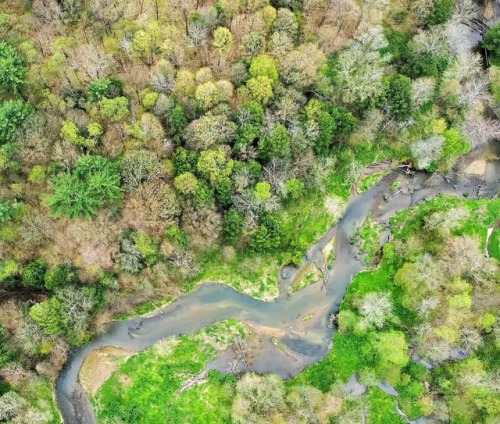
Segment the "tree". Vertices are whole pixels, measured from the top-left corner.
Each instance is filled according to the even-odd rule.
[[[23,269],[23,284],[27,286],[38,288],[42,288],[44,285],[44,278],[48,268],[47,262],[42,258],[40,258],[25,265]]]
[[[205,110],[209,109],[219,103],[221,99],[221,90],[213,81],[209,81],[199,85],[196,89],[195,96],[196,100],[199,101],[202,106]]]
[[[392,315],[392,304],[387,293],[370,292],[362,299],[358,308],[362,318],[360,325],[365,328],[372,326],[372,325],[378,328],[382,328],[388,319],[390,319]]]
[[[239,149],[242,147],[250,144],[260,137],[261,132],[264,119],[264,109],[257,101],[251,101],[243,104],[240,108],[237,115],[238,127],[236,139],[236,148]]]
[[[270,160],[274,158],[281,158],[286,159],[291,156],[290,143],[290,138],[287,130],[285,126],[281,124],[277,124],[270,132],[271,133],[265,135],[259,140],[258,147],[258,153],[261,158],[265,160]]]
[[[228,158],[226,153],[222,148],[202,151],[197,162],[197,169],[200,174],[208,180],[213,187],[223,178],[231,175],[234,163],[230,158]]]
[[[229,209],[224,215],[222,227],[222,239],[230,243],[237,241],[241,235],[243,230],[244,222],[244,216],[240,213],[233,209]]]
[[[116,122],[120,121],[126,117],[129,113],[128,108],[129,102],[126,97],[118,97],[111,99],[104,98],[98,103],[100,112],[103,117],[108,120],[112,122]]]
[[[390,78],[385,96],[388,112],[398,120],[406,120],[411,116],[412,110],[412,99],[413,95],[412,90],[412,81],[408,77],[401,75],[397,75]]]
[[[433,6],[427,15],[425,20],[425,24],[429,26],[442,24],[448,21],[452,17],[455,4],[456,0],[433,0]]]
[[[68,265],[61,265],[53,267],[45,271],[44,278],[44,285],[47,290],[53,291],[58,288],[64,287],[78,282],[78,274],[77,270],[74,266]]]
[[[30,308],[29,314],[38,325],[43,328],[46,333],[50,335],[59,334],[64,331],[64,325],[62,305],[58,298],[54,296],[49,299],[49,300],[37,303]]]
[[[273,92],[272,85],[273,81],[269,77],[265,76],[259,76],[252,78],[247,81],[247,86],[253,98],[261,103],[261,104],[266,105],[273,96]]]
[[[158,165],[153,156],[149,152],[141,150],[142,151],[135,152],[125,155],[121,165],[121,175],[124,189],[129,191],[137,189],[142,184],[151,180],[156,175],[157,171]]]
[[[181,174],[175,178],[174,183],[177,190],[182,194],[186,195],[190,195],[195,193],[198,187],[198,179],[190,172],[186,172]]]
[[[265,47],[265,37],[259,33],[254,32],[244,35],[242,40],[242,44],[241,48],[243,56],[250,58],[253,58],[257,56],[262,53]]]
[[[488,51],[490,55],[490,59],[493,64],[500,66],[500,24],[496,24],[488,29],[484,38],[483,43],[484,46]]]
[[[214,36],[213,45],[219,54],[220,55],[226,54],[232,48],[233,39],[232,35],[229,29],[224,27],[218,27],[214,32]]]
[[[227,144],[234,139],[236,132],[236,126],[226,115],[207,113],[207,114],[198,119],[191,122],[188,127],[186,136],[188,146],[195,150],[203,150],[211,148],[221,144]]]
[[[20,100],[9,100],[4,102],[0,102],[0,145],[13,141],[15,135],[18,130],[23,124],[29,115],[32,113],[33,109],[30,105]]]
[[[254,192],[256,199],[260,202],[264,202],[270,199],[272,195],[271,189],[271,185],[267,182],[263,181],[265,182],[261,182],[257,183]]]
[[[120,174],[117,166],[104,157],[98,156],[85,156],[79,158],[73,173],[61,173],[49,183],[54,194],[47,197],[49,206],[56,217],[65,215],[71,218],[85,217],[89,218],[96,214],[97,210],[106,204],[112,204],[120,201],[124,194],[120,186]]]
[[[15,216],[19,210],[21,206],[21,204],[16,201],[2,200],[0,200],[0,224],[2,224],[12,220]]]
[[[292,84],[300,88],[304,88],[312,85],[314,82],[318,74],[320,69],[325,63],[326,59],[322,51],[316,44],[309,43],[300,46],[296,49],[285,55],[283,59],[280,62],[280,68],[282,77],[285,82],[289,84]]]
[[[281,223],[277,217],[270,215],[266,215],[261,220],[260,224],[255,231],[252,237],[251,246],[256,252],[262,252],[277,249],[281,244],[283,232],[281,227]]]
[[[110,78],[102,79],[93,79],[89,84],[89,99],[91,103],[99,102],[104,99],[110,99],[122,96],[123,94],[123,81],[115,77]]]
[[[252,77],[258,77],[263,76],[269,78],[271,81],[276,82],[279,76],[277,68],[274,60],[269,56],[265,54],[262,54],[252,59],[250,67],[249,72]]]
[[[24,62],[15,49],[4,41],[0,41],[0,93],[10,93],[17,95],[20,87],[24,84],[27,72]]]

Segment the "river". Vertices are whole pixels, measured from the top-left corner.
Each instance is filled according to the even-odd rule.
[[[282,287],[280,296],[272,302],[261,301],[240,293],[226,285],[207,282],[146,318],[137,317],[124,321],[111,323],[104,333],[88,344],[71,352],[69,360],[56,381],[56,399],[65,423],[72,424],[92,424],[97,422],[90,402],[78,381],[78,373],[86,356],[99,348],[110,345],[136,352],[146,349],[163,338],[187,334],[225,319],[233,318],[247,323],[256,328],[263,327],[273,329],[282,334],[280,341],[287,349],[279,349],[271,341],[271,336],[263,335],[264,347],[255,357],[252,363],[252,370],[259,373],[273,372],[289,379],[326,355],[332,347],[333,330],[330,326],[330,314],[336,314],[343,299],[347,288],[354,276],[365,268],[361,260],[356,258],[349,240],[363,223],[367,216],[372,216],[379,222],[386,223],[394,213],[441,194],[462,195],[466,192],[473,194],[478,184],[482,186],[481,196],[494,196],[498,193],[500,171],[499,160],[488,164],[484,177],[470,179],[459,176],[459,172],[450,172],[446,177],[419,172],[409,176],[400,171],[392,172],[365,193],[351,198],[342,218],[324,237],[311,247],[304,259],[304,266],[313,262],[320,266],[324,263],[322,248],[333,236],[335,258],[332,264],[334,269],[327,274],[326,282],[318,282],[290,295],[286,295],[286,287],[291,281],[293,270],[288,268],[279,272],[288,278],[280,278]],[[399,177],[407,188],[387,200],[394,177]],[[225,361],[214,361],[212,368],[223,369]],[[312,319],[304,321],[300,318],[310,314],[314,315]],[[461,170],[467,163],[467,157],[460,161]],[[490,147],[498,153],[498,142]]]

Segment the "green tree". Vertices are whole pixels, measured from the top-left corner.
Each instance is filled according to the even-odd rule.
[[[271,188],[271,186],[268,182],[264,181],[265,182],[260,182],[256,184],[254,192],[255,197],[258,201],[263,202],[264,202],[270,199],[272,195]]]
[[[120,121],[126,117],[129,113],[128,108],[129,102],[126,97],[118,97],[113,99],[108,99],[106,98],[99,101],[99,110],[102,116],[106,119],[112,122],[116,122]]]
[[[428,14],[425,20],[426,25],[430,26],[442,24],[448,21],[452,17],[455,4],[455,0],[433,0],[433,4],[431,9]]]
[[[20,100],[8,100],[8,101],[0,103],[0,145],[12,142],[17,131],[23,124],[27,117],[32,113],[33,109],[30,105]]]
[[[260,224],[255,231],[252,237],[251,244],[252,249],[258,252],[263,252],[276,249],[281,245],[283,234],[282,225],[277,217],[270,215],[266,215],[261,220]]]
[[[269,77],[265,76],[259,76],[252,78],[247,81],[247,86],[253,98],[258,101],[265,106],[269,102],[273,95],[273,91],[272,86],[273,86],[272,81]]]
[[[53,178],[50,184],[53,194],[48,197],[48,203],[55,217],[66,215],[71,218],[85,217],[89,218],[96,214],[97,210],[105,205],[115,203],[123,198],[123,192],[120,186],[120,174],[117,166],[104,157],[88,155],[79,158],[74,171],[70,173],[62,173]]]
[[[231,175],[234,162],[229,158],[227,156],[226,152],[222,149],[214,149],[212,150],[206,150],[201,153],[197,163],[197,169],[200,174],[208,180],[213,187],[223,178]]]
[[[412,101],[413,94],[412,91],[412,81],[407,77],[403,75],[397,75],[390,78],[385,96],[388,112],[398,120],[407,120],[411,115],[413,106]]]
[[[258,153],[261,158],[265,160],[270,160],[274,158],[282,158],[286,159],[291,156],[290,145],[290,138],[287,130],[285,126],[281,124],[277,124],[270,133],[265,135],[259,140],[258,147]]]
[[[22,272],[23,280],[22,280],[24,285],[37,288],[41,288],[44,287],[44,278],[48,268],[47,263],[42,257],[25,265]]]
[[[0,41],[0,93],[11,93],[15,95],[18,94],[19,89],[24,83],[27,73],[27,69],[22,58],[18,54],[15,49],[4,41]]]
[[[256,77],[263,76],[268,78],[275,83],[278,80],[279,76],[278,70],[275,62],[273,58],[266,54],[262,54],[253,59],[252,59],[250,67],[249,72],[252,77]]]
[[[173,161],[175,174],[178,175],[188,172],[195,173],[197,169],[197,165],[199,154],[193,151],[184,149],[183,147],[178,147],[173,156]]]
[[[0,224],[5,223],[13,219],[18,211],[19,211],[21,204],[16,201],[2,200],[0,200]]]
[[[53,335],[62,333],[64,330],[64,322],[61,302],[54,296],[49,299],[49,300],[38,303],[32,306],[29,311],[29,314],[38,325],[43,328],[48,335]]]
[[[237,241],[240,237],[243,231],[244,221],[244,216],[239,212],[233,209],[229,209],[224,215],[222,226],[222,237],[224,241],[231,243]]]
[[[91,103],[95,103],[107,98],[109,99],[121,96],[123,93],[123,83],[120,79],[113,77],[112,78],[102,79],[96,79],[92,80],[89,84],[89,99]]]
[[[44,275],[44,285],[46,289],[52,291],[58,288],[67,286],[78,282],[78,274],[77,270],[74,266],[68,265],[60,265],[51,268],[46,271]]]
[[[21,271],[21,267],[15,260],[9,259],[4,260],[0,260],[0,285],[11,287],[17,284],[17,278]]]
[[[149,267],[155,264],[159,260],[160,256],[158,244],[145,233],[140,231],[133,233],[132,238],[136,249],[139,253],[144,264]]]
[[[238,121],[238,126],[236,142],[236,149],[239,149],[244,146],[251,144],[260,137],[264,120],[264,109],[257,101],[251,101],[242,105],[238,113],[237,119]]]
[[[214,32],[214,36],[213,45],[219,54],[220,55],[226,54],[231,48],[233,41],[233,37],[229,29],[224,27],[218,27]]]
[[[198,187],[198,180],[195,175],[190,172],[186,172],[176,177],[174,181],[174,185],[178,191],[182,194],[187,195],[194,194]]]
[[[221,92],[218,86],[212,81],[209,81],[199,85],[196,90],[195,95],[196,100],[200,103],[205,110],[210,108],[214,106],[221,101]]]
[[[500,66],[500,22],[488,29],[484,38],[483,43],[484,46],[488,51],[490,55],[490,59],[493,64]]]

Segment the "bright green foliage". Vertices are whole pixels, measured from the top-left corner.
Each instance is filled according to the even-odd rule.
[[[18,211],[19,211],[21,204],[16,201],[10,202],[12,201],[6,200],[0,200],[0,224],[2,224],[7,222],[13,219]]]
[[[106,119],[112,122],[116,122],[120,121],[126,117],[129,113],[128,108],[129,103],[127,97],[116,97],[118,98],[108,99],[106,98],[99,101],[99,109],[102,116]]]
[[[454,164],[459,157],[469,152],[470,150],[470,144],[466,138],[462,134],[459,130],[455,129],[449,129],[444,132],[445,141],[442,152],[441,157],[441,162],[439,168],[443,170],[449,170]]]
[[[431,10],[428,14],[426,18],[425,23],[430,26],[442,24],[448,21],[452,17],[455,3],[456,0],[433,0],[433,6]]]
[[[216,198],[219,203],[225,207],[229,207],[232,203],[232,197],[233,185],[232,181],[230,177],[222,177],[217,183],[215,187],[215,192]]]
[[[13,141],[15,135],[17,131],[22,125],[26,119],[33,111],[32,107],[28,104],[20,100],[9,100],[4,102],[0,102],[0,145]]]
[[[242,233],[244,224],[244,216],[240,213],[233,209],[229,209],[224,215],[222,227],[222,236],[224,240],[228,242],[232,242],[237,241],[240,237]]]
[[[143,101],[143,105],[146,110],[150,110],[154,107],[159,96],[159,93],[155,92],[148,92],[144,97]]]
[[[49,300],[37,303],[30,308],[29,314],[38,325],[43,328],[48,335],[59,334],[64,331],[64,323],[62,317],[62,306],[57,297],[51,297]]]
[[[138,251],[142,259],[146,266],[150,266],[154,265],[158,261],[160,257],[158,244],[145,233],[139,231],[134,233],[131,237],[135,245],[136,250]]]
[[[22,281],[24,285],[37,288],[42,288],[44,285],[44,278],[48,268],[47,263],[42,257],[25,265],[22,273],[23,279]]]
[[[255,231],[252,237],[251,246],[256,252],[262,252],[279,248],[281,244],[283,232],[281,224],[278,218],[271,215],[267,215],[262,218],[259,227]]]
[[[198,179],[190,172],[186,172],[181,174],[175,178],[174,182],[175,188],[182,194],[189,195],[195,193],[198,187]]]
[[[270,134],[266,134],[259,140],[258,147],[258,153],[261,158],[265,160],[270,160],[274,158],[281,158],[285,159],[291,157],[290,144],[290,140],[288,132],[285,126],[281,124],[277,124],[271,131]]]
[[[46,178],[46,171],[44,166],[40,165],[35,165],[31,170],[29,175],[28,178],[29,182],[30,182],[34,184],[40,184],[44,182]]]
[[[52,211],[55,216],[67,216],[71,218],[85,217],[90,218],[102,207],[107,203],[110,204],[115,203],[123,197],[123,192],[120,186],[120,175],[118,167],[107,159],[100,156],[85,156],[79,158],[73,172],[69,173],[61,173],[51,181],[51,189],[55,192],[48,197],[48,203]]]
[[[222,55],[226,53],[230,50],[232,45],[233,39],[232,35],[229,29],[224,27],[218,27],[214,32],[214,36],[213,45],[217,52]]]
[[[89,148],[93,147],[97,144],[98,138],[103,134],[103,130],[100,124],[96,123],[92,123],[88,125],[87,130],[89,137],[87,138],[81,135],[80,136],[80,131],[74,123],[70,121],[64,121],[61,129],[60,136],[65,140],[75,144],[79,146]]]
[[[288,180],[285,184],[286,196],[287,199],[293,201],[297,200],[302,196],[304,192],[305,186],[303,182],[295,178],[293,178]]]
[[[488,50],[490,57],[491,62],[495,65],[500,66],[500,23],[489,28],[484,38],[483,43],[484,47]]]
[[[27,72],[24,62],[15,49],[4,41],[0,41],[0,93],[8,93],[17,94],[20,86],[24,83]]]
[[[44,282],[45,288],[52,291],[58,288],[67,286],[78,282],[78,274],[76,268],[72,266],[68,265],[60,265],[55,267],[48,269],[44,275]]]
[[[195,95],[196,100],[198,100],[204,109],[208,109],[216,105],[221,99],[221,93],[219,88],[213,81],[209,81],[199,85],[196,90]]]
[[[254,192],[255,197],[258,201],[263,202],[264,202],[270,199],[272,195],[271,189],[271,185],[268,182],[264,181],[265,182],[261,182],[257,183]]]
[[[276,82],[279,76],[276,64],[273,58],[266,54],[262,54],[253,59],[252,59],[250,67],[249,72],[252,77],[256,77],[263,76],[269,78],[271,81]]]
[[[209,181],[212,186],[216,186],[220,180],[231,175],[234,162],[228,157],[223,149],[216,149],[212,150],[206,150],[201,153],[197,162],[197,169],[199,173]]]
[[[397,331],[392,331],[376,334],[372,341],[372,345],[376,352],[377,356],[377,371],[381,377],[394,384],[399,383],[399,370],[408,364],[410,360],[408,350],[408,345],[404,333]]]
[[[174,108],[168,118],[167,121],[170,133],[176,141],[182,137],[185,128],[187,124],[187,119],[182,106],[178,104]]]
[[[412,110],[412,83],[409,77],[401,75],[397,75],[390,78],[385,96],[389,114],[400,120],[406,120],[411,116]]]
[[[272,81],[269,77],[265,76],[258,76],[248,80],[247,85],[253,98],[258,101],[265,106],[269,102],[273,95],[272,85]]]
[[[21,271],[21,266],[15,261],[11,259],[5,260],[0,260],[0,285],[11,286],[15,284],[15,278]]]

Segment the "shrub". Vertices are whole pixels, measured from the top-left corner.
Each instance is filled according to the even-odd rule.
[[[24,62],[13,47],[3,41],[0,41],[0,93],[10,93],[17,94],[19,88],[24,82],[27,72]]]
[[[55,290],[56,288],[63,287],[68,285],[78,283],[78,274],[76,268],[72,266],[68,265],[60,265],[55,267],[51,268],[45,273],[44,278],[44,284],[46,289],[51,290]]]
[[[30,105],[20,100],[10,100],[0,103],[0,145],[13,141],[15,135],[18,130],[23,124],[27,117],[32,113],[33,109]]]

